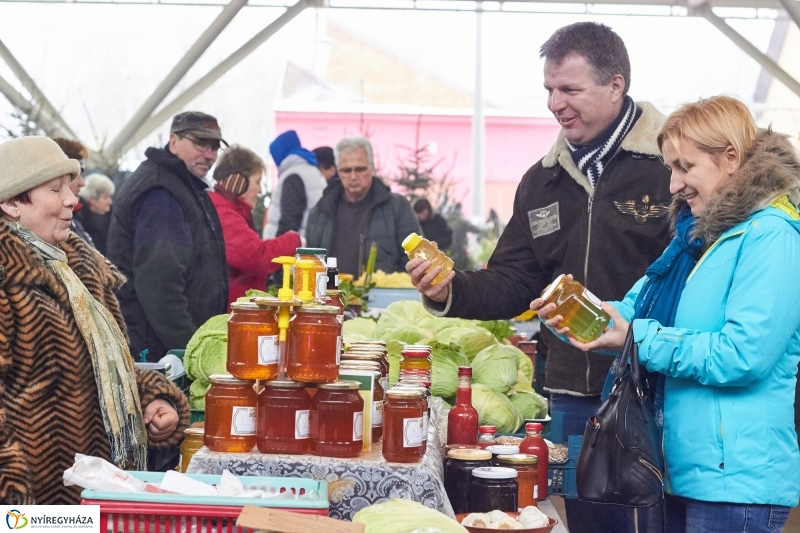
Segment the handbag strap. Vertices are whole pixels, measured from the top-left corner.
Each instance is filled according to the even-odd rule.
[[[638,355],[638,346],[633,337],[633,327],[630,326],[623,346],[618,358],[614,388],[615,389],[623,379],[626,371],[629,371],[630,376],[639,397],[643,397],[645,392],[645,388],[642,381],[641,372]]]

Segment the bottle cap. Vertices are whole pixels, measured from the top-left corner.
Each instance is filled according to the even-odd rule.
[[[422,237],[421,237],[415,233],[410,233],[404,240],[401,245],[404,250],[408,253],[414,250],[419,244],[422,240]]]
[[[546,301],[551,295],[561,282],[564,279],[565,275],[561,274],[551,282],[551,284],[547,286],[541,294],[541,298]]]
[[[512,464],[518,464],[522,465],[529,464],[527,465],[538,464],[539,459],[538,456],[530,454],[512,454],[510,455],[498,455],[497,459],[499,463]]]
[[[480,467],[472,470],[472,476],[475,477],[487,479],[511,479],[515,478],[519,475],[515,469],[506,467]]]
[[[491,459],[491,453],[481,449],[459,448],[454,448],[447,452],[447,457],[458,460],[482,461]]]
[[[479,433],[496,433],[496,426],[490,425],[483,425],[479,427]]]
[[[323,248],[297,248],[295,253],[302,255],[320,255],[324,256],[326,254],[327,250]]]
[[[458,376],[472,376],[472,368],[470,367],[458,367]]]
[[[542,424],[537,422],[532,422],[530,423],[526,423],[525,426],[526,431],[534,431],[541,432],[543,428]]]
[[[502,445],[494,445],[488,446],[485,449],[490,452],[494,455],[507,455],[518,454],[520,451],[518,446]]]
[[[329,268],[337,268],[337,258],[335,257],[328,257],[326,261],[326,266]]]

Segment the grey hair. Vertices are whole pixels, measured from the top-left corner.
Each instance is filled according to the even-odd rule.
[[[374,155],[372,145],[368,138],[361,136],[355,136],[351,137],[346,137],[340,140],[336,145],[334,152],[336,165],[339,166],[341,154],[355,151],[360,149],[366,152],[368,161],[370,166],[374,167]]]
[[[87,201],[91,199],[98,199],[104,195],[112,196],[115,191],[115,185],[109,177],[99,173],[94,173],[84,177],[85,185],[79,190],[79,195],[83,200]]]

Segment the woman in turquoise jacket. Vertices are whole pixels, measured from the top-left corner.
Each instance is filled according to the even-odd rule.
[[[667,532],[713,533],[781,531],[800,494],[800,455],[793,417],[793,403],[800,349],[800,230],[800,162],[786,136],[758,129],[745,105],[731,97],[715,97],[681,107],[667,119],[657,139],[666,165],[671,169],[674,239],[663,255],[621,301],[602,304],[614,323],[601,337],[587,345],[564,336],[581,350],[620,350],[631,324],[643,366],[661,376],[655,400],[658,412],[663,401],[664,486]],[[562,316],[549,316],[555,306],[538,299],[531,303],[548,326],[568,337],[569,328],[558,328]]]

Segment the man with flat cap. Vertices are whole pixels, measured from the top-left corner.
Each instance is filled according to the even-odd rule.
[[[122,187],[114,204],[108,242],[108,257],[128,279],[117,293],[130,337],[130,351],[135,361],[158,361],[169,349],[183,349],[198,327],[211,317],[227,311],[228,276],[222,230],[217,214],[206,192],[208,185],[203,179],[214,164],[223,139],[217,120],[211,115],[190,111],[174,116],[169,141],[164,148],[148,148],[145,153],[147,157]]]

